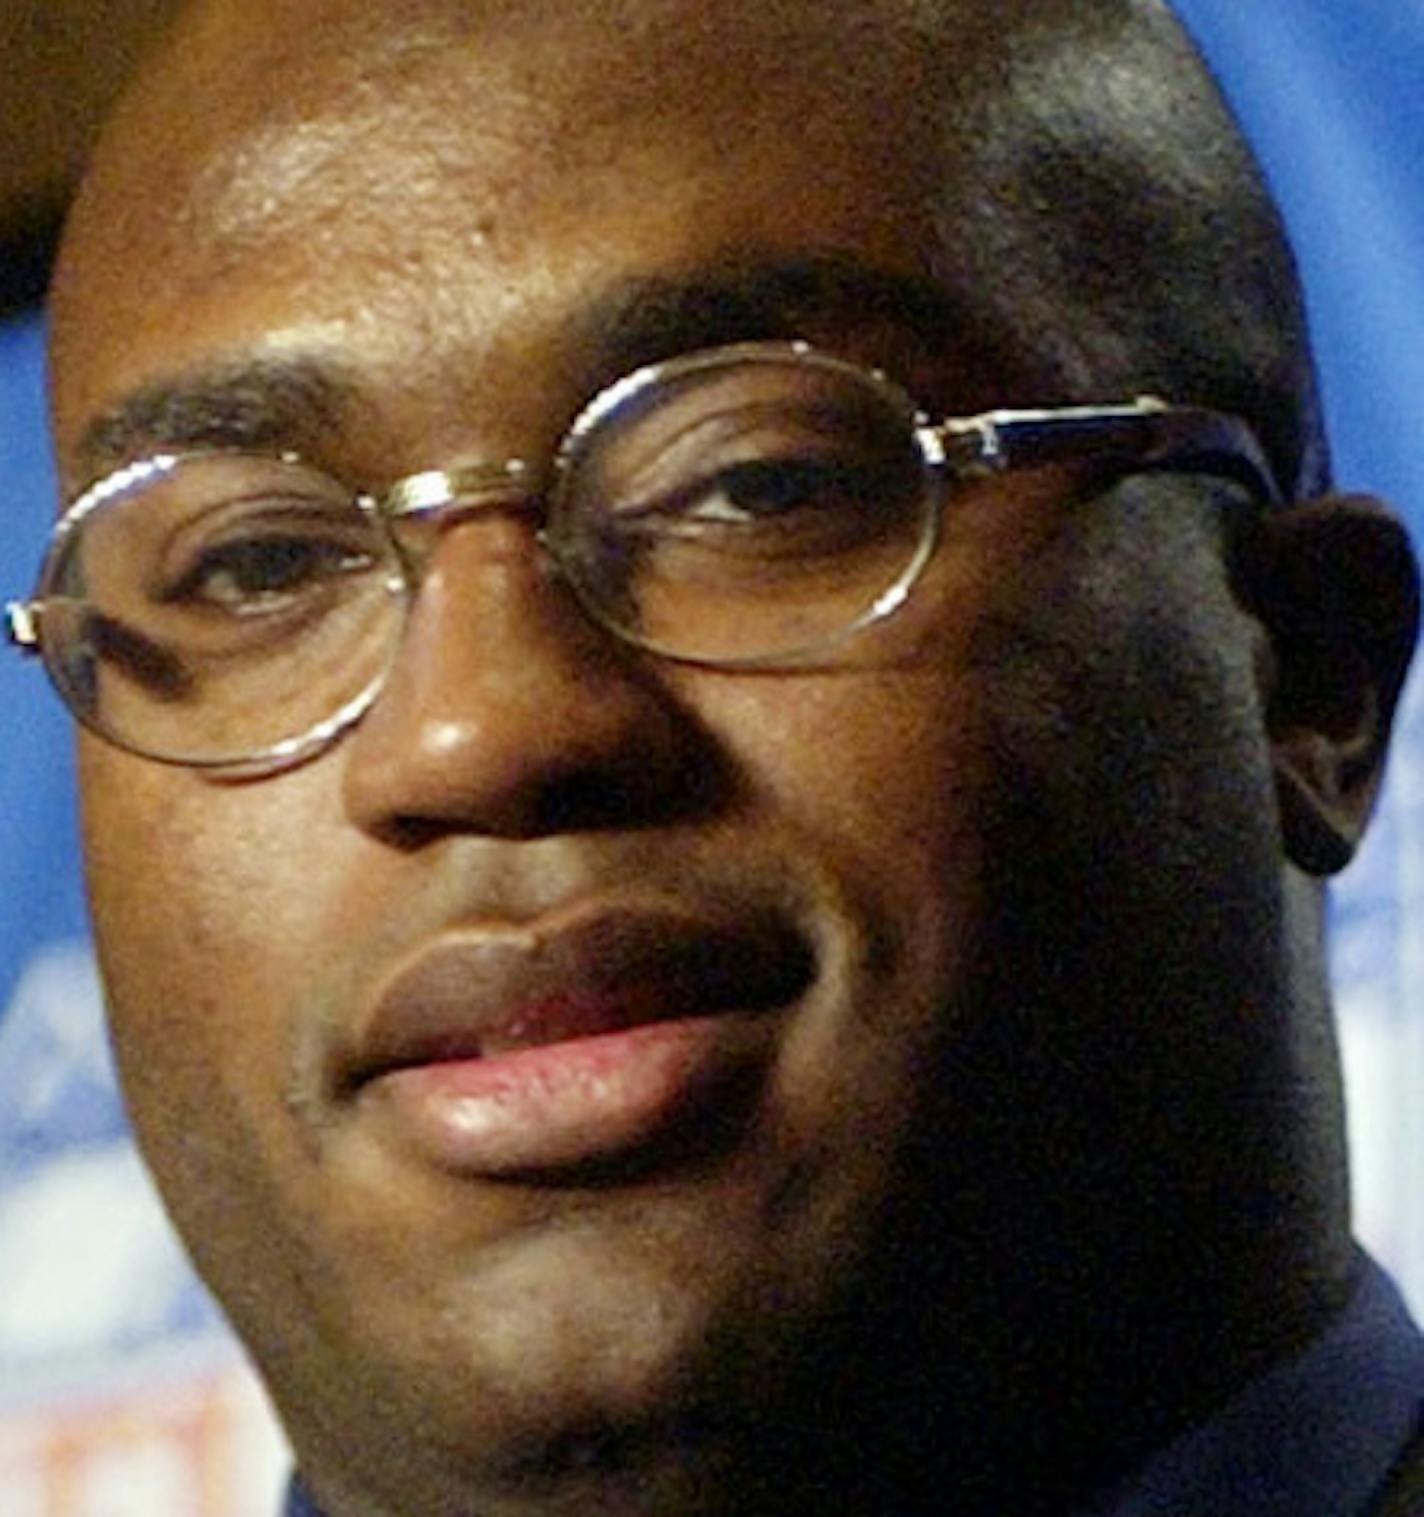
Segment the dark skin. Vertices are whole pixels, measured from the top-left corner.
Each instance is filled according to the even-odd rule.
[[[264,1371],[314,1493],[332,1517],[483,1515],[1066,1512],[1312,1332],[1348,1289],[1348,1223],[1312,876],[1339,865],[1362,829],[1413,629],[1413,573],[1400,532],[1370,503],[1329,500],[1263,525],[1229,486],[1173,477],[1110,482],[1044,471],[966,493],[911,604],[825,667],[768,676],[685,668],[618,649],[581,619],[517,517],[473,520],[441,539],[388,688],[362,725],[315,761],[252,783],[219,782],[82,741],[90,879],[118,1052],[139,1136],[181,1231]],[[1320,473],[1294,302],[1277,230],[1213,97],[1154,10],[952,4],[924,31],[898,6],[420,6],[266,1],[204,6],[114,127],[73,225],[56,298],[56,422],[70,481],[166,441],[293,447],[363,486],[473,458],[542,457],[591,391],[637,361],[736,338],[798,335],[895,373],[931,411],[1119,397],[1145,389],[1243,410],[1260,424],[1289,482]],[[587,1173],[459,1178],[414,1161],[334,1079],[392,963],[456,928],[510,932],[628,899],[773,918],[811,966],[788,1002],[732,1031],[741,1079],[676,1142]],[[1168,305],[1105,245],[1117,178],[1182,270]],[[1104,135],[1100,83],[1111,60],[1172,81],[1172,112],[1141,99]],[[1257,249],[1252,262],[1200,230],[1208,202]],[[1181,153],[1214,143],[1182,193]]]

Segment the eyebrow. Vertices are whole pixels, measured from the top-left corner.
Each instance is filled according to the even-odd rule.
[[[932,351],[948,342],[965,343],[972,324],[951,297],[926,277],[881,269],[849,254],[831,252],[792,257],[739,252],[683,276],[634,276],[611,285],[568,323],[569,349],[580,357],[575,372],[590,399],[597,390],[635,368],[694,350],[745,341],[813,337],[828,327],[881,325],[914,337]],[[140,387],[90,420],[74,449],[74,466],[83,479],[93,479],[139,457],[194,448],[314,451],[313,444],[341,436],[364,397],[358,377],[329,356],[290,355],[230,359],[165,376]]]
[[[145,384],[90,420],[75,447],[75,464],[88,479],[137,458],[168,450],[199,448],[247,448],[257,450],[298,447],[300,442],[339,431],[356,401],[359,387],[327,360],[303,356],[221,361],[210,367],[186,371]]]
[[[850,254],[830,252],[788,258],[744,252],[724,258],[687,277],[636,277],[617,284],[586,314],[579,332],[583,346],[613,378],[633,367],[677,356],[692,349],[759,339],[788,339],[810,335],[812,328],[879,325],[897,329],[933,350],[965,338],[972,324],[954,299],[929,278],[880,268]]]

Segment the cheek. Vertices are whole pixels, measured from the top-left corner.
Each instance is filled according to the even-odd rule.
[[[941,628],[932,646],[912,647],[905,657],[816,676],[732,685],[715,701],[704,697],[699,711],[742,778],[741,814],[731,818],[751,858],[776,849],[798,882],[814,891],[828,996],[798,1023],[785,1051],[784,1080],[798,1129],[835,1132],[847,1121],[874,1129],[880,1102],[908,1109],[932,1040],[959,1037],[968,1004],[964,992],[983,925],[986,840],[992,832],[985,698],[953,632]],[[867,1130],[868,1143],[885,1136]]]
[[[946,853],[966,846],[984,773],[978,730],[982,702],[949,653],[944,667],[892,673],[876,670],[787,683],[775,697],[746,712],[736,697],[724,722],[725,740],[768,817],[825,845],[849,867],[867,870],[896,893],[914,893],[938,874]]]
[[[314,1229],[318,1205],[312,1152],[285,1101],[291,1089],[294,999],[333,944],[322,928],[331,915],[334,878],[361,874],[348,855],[356,839],[343,833],[319,762],[270,786],[228,786],[127,758],[85,739],[80,766],[92,910],[120,1076],[138,1142],[201,1273],[220,1290],[237,1321],[264,1321],[272,1307],[247,1301],[257,1279],[269,1300],[305,1300],[309,1268],[304,1240]]]
[[[80,768],[90,901],[121,1073],[139,1130],[170,1131],[182,1141],[216,1126],[219,1106],[241,1102],[243,1089],[270,1088],[288,1040],[282,1025],[294,966],[311,958],[313,916],[326,898],[318,876],[339,865],[340,840],[328,824],[332,814],[312,773],[290,776],[291,784],[266,787],[223,785],[126,757],[85,738],[81,747]],[[190,1130],[184,1124],[201,1113],[205,1119]]]
[[[782,676],[705,682],[689,697],[742,778],[756,822],[820,862],[888,928],[932,920],[949,908],[961,918],[974,886],[986,818],[983,807],[990,780],[988,732],[994,691],[984,686],[973,652],[974,609],[985,601],[983,566],[974,554],[945,553],[929,568],[909,603],[889,621],[849,644],[831,667]]]

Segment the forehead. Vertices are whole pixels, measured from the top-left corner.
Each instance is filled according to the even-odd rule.
[[[617,6],[437,3],[407,17],[355,0],[319,7],[310,18],[284,0],[266,0],[267,26],[255,23],[265,7],[212,4],[171,54],[172,75],[155,94],[151,114],[183,117],[186,137],[150,167],[189,207],[193,222],[229,242],[267,230],[280,218],[317,225],[339,210],[348,231],[370,210],[388,236],[385,214],[394,201],[422,207],[438,226],[462,199],[479,225],[482,212],[511,217],[536,206],[542,215],[597,203],[601,190],[642,184],[652,203],[666,201],[678,173],[703,183],[730,151],[740,159],[793,157],[802,131],[822,159],[821,180],[866,179],[891,102],[885,85],[897,78],[907,90],[897,127],[903,130],[923,93],[909,73],[918,58],[913,31],[891,27],[874,54],[854,32],[835,37],[804,3],[760,8],[734,3],[699,11],[680,0]],[[926,147],[924,131],[911,132],[905,146],[910,155]],[[199,67],[213,53],[224,59],[216,77]],[[886,68],[885,45],[896,54],[897,67]]]
[[[929,192],[942,170],[933,121],[885,88],[925,65],[910,30],[889,28],[879,49],[817,22],[806,6],[640,7],[320,4],[262,3],[203,6],[139,91],[106,145],[72,231],[57,299],[60,425],[142,379],[157,354],[173,365],[263,332],[269,345],[364,344],[365,357],[403,364],[446,347],[468,362],[476,351],[567,324],[576,305],[630,276],[675,275],[727,250],[806,243],[893,267],[931,262],[935,238]]]
[[[1020,317],[1012,282],[993,266],[1004,239],[989,223],[1032,213],[998,182],[1018,134],[1037,141],[1043,124],[1017,105],[1004,42],[1013,17],[1055,10],[1026,0],[1005,7],[923,0],[930,27],[913,0],[862,0],[834,8],[784,0],[701,5],[689,0],[563,0],[554,4],[454,0],[382,7],[371,0],[213,0],[198,7],[109,135],[71,231],[56,295],[56,415],[62,450],[94,415],[163,372],[257,356],[339,357],[396,390],[447,388],[452,418],[468,408],[470,387],[531,351],[567,349],[587,312],[641,282],[698,279],[710,266],[752,254],[774,260],[852,256],[862,266],[934,284],[964,319],[963,350],[995,349],[1000,375],[954,401],[1052,400],[1073,390],[1069,379],[1014,389],[1002,371],[1061,359],[1039,321]],[[1064,207],[1055,205],[1056,241],[1073,240]],[[1019,49],[1019,72],[1034,72],[1033,49]],[[1089,124],[1083,131],[1106,154],[1105,134]]]

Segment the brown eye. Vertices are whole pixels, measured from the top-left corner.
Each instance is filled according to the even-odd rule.
[[[751,462],[731,467],[687,490],[679,515],[709,522],[750,523],[803,513],[825,513],[858,506],[874,495],[874,483],[867,469],[833,458],[794,457]]]
[[[272,533],[226,542],[204,550],[175,583],[164,588],[159,598],[168,603],[185,603],[206,606],[238,614],[259,614],[343,575],[370,568],[371,557],[335,540]]]

